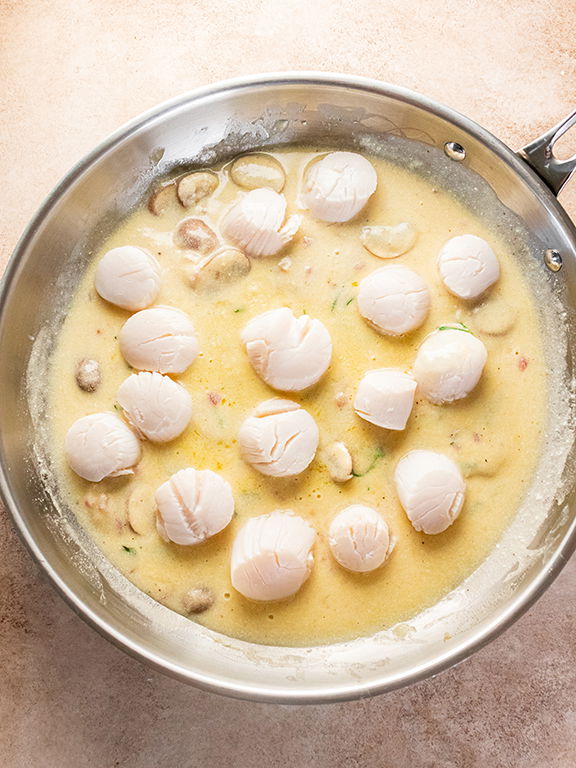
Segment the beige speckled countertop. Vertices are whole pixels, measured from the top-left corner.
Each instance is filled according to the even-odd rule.
[[[332,70],[371,76],[416,89],[476,119],[515,149],[569,112],[576,101],[576,20],[573,0],[281,0],[0,0],[0,155],[3,171],[0,192],[0,259],[3,266],[28,219],[60,176],[85,152],[123,122],[159,102],[195,86],[239,74],[286,69]],[[571,562],[554,585],[532,610],[501,638],[457,668],[407,690],[355,703],[305,708],[243,703],[196,691],[148,669],[110,645],[75,616],[44,580],[18,541],[6,515],[0,509],[0,768],[164,768],[235,768],[289,766],[297,768],[474,768],[572,768],[576,763],[576,560]],[[576,216],[576,179],[562,197],[569,212]]]

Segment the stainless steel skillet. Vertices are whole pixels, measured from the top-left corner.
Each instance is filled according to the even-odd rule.
[[[574,308],[576,304],[576,230],[555,197],[576,166],[576,159],[560,162],[553,157],[554,141],[576,121],[576,113],[516,154],[472,121],[415,93],[367,79],[320,73],[290,73],[238,79],[193,91],[143,115],[114,134],[71,170],[41,207],[18,244],[4,276],[0,296],[0,490],[24,542],[58,589],[81,616],[125,650],[169,673],[208,690],[251,699],[290,702],[336,701],[370,695],[408,684],[453,665],[503,631],[546,589],[576,545],[576,509],[574,505],[573,390]],[[319,143],[404,153],[417,171],[456,179],[459,192],[472,203],[480,198],[527,243],[517,249],[542,306],[542,318],[550,349],[550,417],[541,463],[525,503],[498,548],[465,584],[405,627],[343,644],[311,648],[279,648],[249,644],[214,634],[153,602],[115,571],[76,525],[60,502],[50,471],[43,430],[43,382],[51,344],[97,236],[135,206],[153,178],[182,163],[209,162],[230,153],[261,146],[296,142]]]

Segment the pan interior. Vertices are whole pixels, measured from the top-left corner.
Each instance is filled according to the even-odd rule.
[[[480,636],[515,609],[521,595],[537,579],[571,529],[573,518],[567,502],[573,483],[571,456],[574,434],[571,410],[574,387],[569,354],[570,321],[572,317],[569,268],[553,276],[543,265],[542,254],[560,235],[559,225],[536,231],[529,210],[537,204],[529,193],[511,183],[508,170],[498,184],[490,151],[460,127],[449,132],[444,120],[406,103],[396,115],[393,100],[336,87],[312,100],[299,86],[289,97],[279,89],[264,113],[258,95],[233,93],[225,106],[217,93],[207,103],[216,119],[201,115],[202,102],[185,102],[140,128],[104,156],[98,167],[87,168],[54,204],[49,221],[39,225],[28,246],[21,283],[34,286],[29,267],[42,250],[57,246],[55,280],[43,294],[35,320],[29,317],[22,327],[33,340],[21,365],[26,367],[26,393],[18,416],[26,426],[5,433],[27,434],[32,440],[26,475],[12,489],[31,539],[45,549],[52,568],[92,620],[123,645],[183,677],[239,695],[274,696],[285,699],[355,695],[417,677]],[[208,165],[247,150],[303,142],[365,151],[401,165],[443,187],[488,220],[510,244],[522,264],[540,310],[549,374],[549,412],[538,471],[516,516],[494,551],[463,584],[404,626],[345,643],[309,648],[285,648],[253,645],[216,634],[164,608],[132,585],[107,561],[62,502],[54,479],[45,425],[46,394],[43,384],[54,342],[81,273],[97,243],[139,202],[153,178],[184,168]],[[114,165],[125,168],[125,194],[110,196],[90,214],[86,213],[95,193],[114,180]],[[451,134],[467,145],[471,161],[463,164],[447,158],[441,147]],[[29,446],[20,444],[21,457],[26,455]],[[12,286],[13,301],[21,286]]]

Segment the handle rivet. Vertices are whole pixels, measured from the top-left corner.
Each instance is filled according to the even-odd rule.
[[[546,266],[550,271],[554,272],[558,272],[562,267],[563,263],[561,254],[555,249],[550,248],[545,251],[544,256],[544,262]]]
[[[458,143],[453,141],[449,141],[444,144],[444,151],[447,156],[451,159],[455,161],[460,162],[464,160],[466,156],[466,152],[463,146]]]

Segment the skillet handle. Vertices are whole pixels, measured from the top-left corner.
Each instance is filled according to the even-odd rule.
[[[517,153],[540,177],[549,187],[557,195],[576,168],[576,155],[567,160],[561,161],[556,158],[553,153],[554,144],[563,134],[576,124],[576,109],[571,114],[540,136],[525,146]]]

